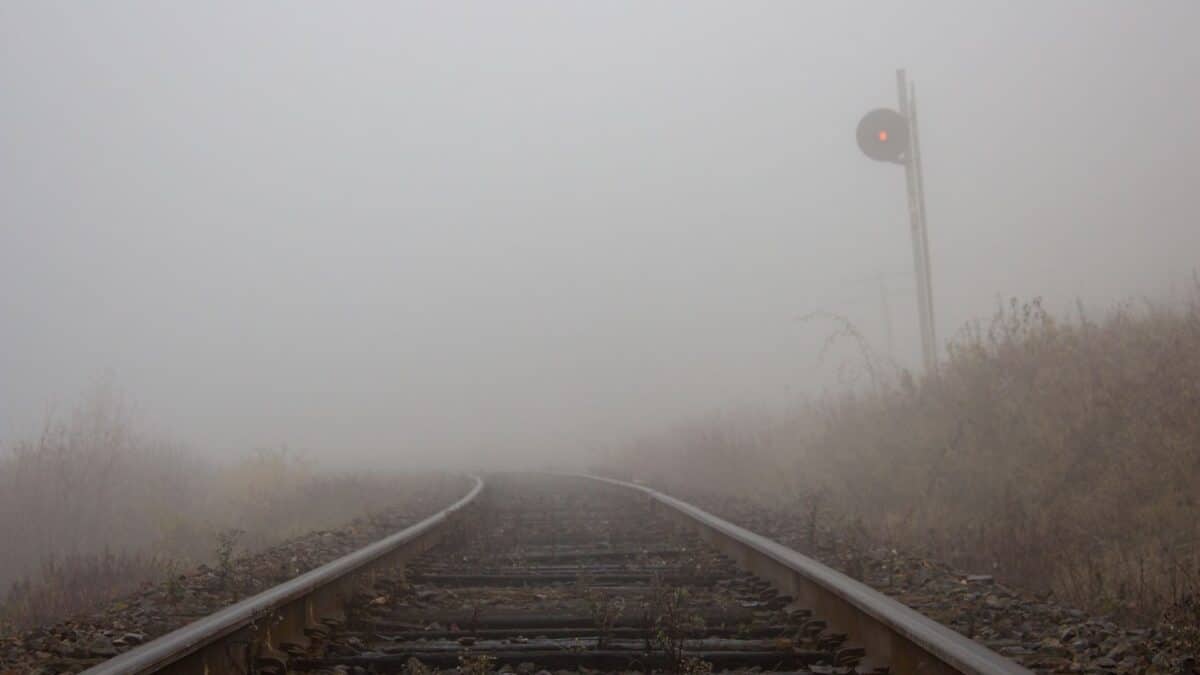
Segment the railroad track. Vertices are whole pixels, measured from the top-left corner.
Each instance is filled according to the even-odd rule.
[[[945,627],[800,554],[672,498],[640,486],[592,477],[537,474],[504,474],[480,480],[462,500],[424,522],[90,669],[89,674],[140,673],[422,673],[445,670],[479,674],[502,670],[533,674],[558,671],[880,673],[970,673],[1001,675],[1031,672]]]

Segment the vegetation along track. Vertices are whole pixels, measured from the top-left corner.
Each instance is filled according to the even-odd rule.
[[[474,674],[506,669],[522,673],[583,670],[688,672],[735,671],[837,673],[1029,673],[1016,664],[868,588],[800,554],[666,495],[633,484],[582,476],[538,474],[504,474],[477,481],[468,495],[441,513],[388,538],[94,667],[87,673],[326,673],[427,672],[453,669]]]

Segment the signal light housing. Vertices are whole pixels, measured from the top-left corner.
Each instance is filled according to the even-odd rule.
[[[908,119],[892,109],[880,108],[867,113],[859,123],[857,130],[857,139],[860,149],[871,159],[901,164],[906,162],[909,154],[910,140]]]

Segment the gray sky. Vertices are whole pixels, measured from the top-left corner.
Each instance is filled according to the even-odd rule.
[[[1196,219],[1200,2],[514,2],[496,3],[160,2],[61,3],[38,0],[0,4],[0,436],[10,441],[34,430],[48,401],[69,401],[100,373],[112,372],[151,425],[218,455],[284,441],[334,461],[539,457],[613,442],[708,409],[778,403],[832,381],[815,357],[825,329],[795,320],[813,308],[843,312],[886,350],[876,274],[888,274],[898,361],[915,364],[911,264],[901,171],[860,156],[853,129],[863,111],[894,104],[894,68],[906,66],[919,87],[939,331],[948,337],[968,318],[990,314],[998,296],[1044,296],[1053,310],[1161,292],[1196,269],[1200,240]]]

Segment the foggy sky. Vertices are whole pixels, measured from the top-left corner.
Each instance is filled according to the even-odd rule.
[[[837,380],[815,357],[827,329],[796,320],[814,309],[850,316],[879,350],[887,350],[877,274],[886,276],[899,363],[917,365],[910,253],[901,170],[860,156],[853,128],[865,110],[895,104],[894,68],[906,67],[918,86],[939,333],[947,339],[968,319],[990,314],[998,297],[1044,297],[1053,311],[1162,293],[1195,270],[1200,243],[1196,213],[1200,2],[687,2],[325,3],[318,2],[64,3],[29,0],[0,7],[0,442],[30,435],[50,402],[67,403],[100,374],[110,371],[149,425],[217,456],[285,442],[336,464],[389,458],[426,463],[549,457],[612,444],[709,409],[780,405]]]

